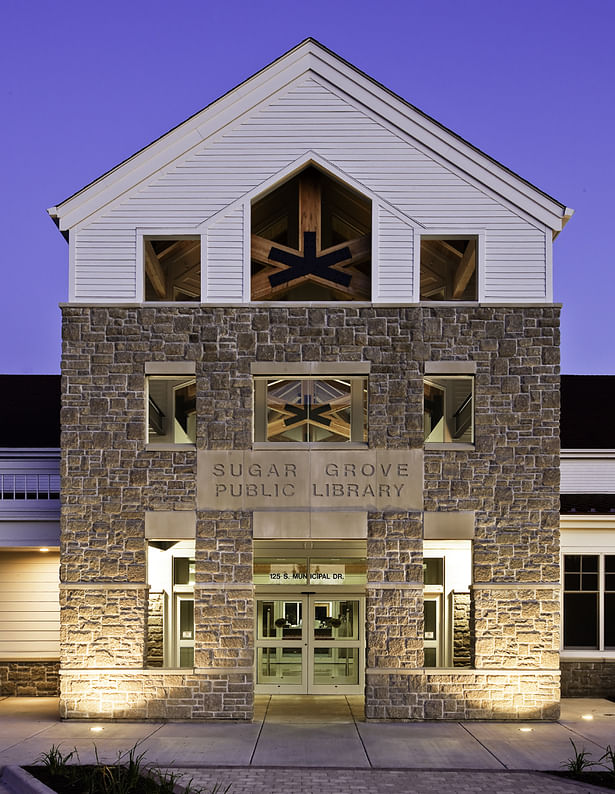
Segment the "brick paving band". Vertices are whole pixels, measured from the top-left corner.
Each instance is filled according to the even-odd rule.
[[[451,794],[545,794],[597,794],[606,790],[596,786],[579,783],[540,772],[486,771],[377,770],[251,767],[247,768],[216,767],[212,768],[195,768],[178,770],[186,775],[185,782],[191,778],[195,787],[203,786],[208,793],[218,783],[221,793],[230,784],[230,794],[287,794],[290,790],[307,794],[364,794],[437,794],[442,791]]]

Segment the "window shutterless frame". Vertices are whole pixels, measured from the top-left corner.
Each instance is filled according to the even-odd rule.
[[[587,554],[579,553],[566,553],[562,555],[562,651],[615,652],[615,631],[613,627],[615,620],[615,553],[596,552]],[[580,626],[576,625],[577,621],[584,621]]]
[[[350,443],[367,444],[367,380],[366,376],[326,375],[311,377],[288,375],[254,376],[254,441],[276,444],[297,443],[331,444],[336,445]]]

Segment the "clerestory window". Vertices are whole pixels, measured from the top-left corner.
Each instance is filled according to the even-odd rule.
[[[367,443],[367,379],[363,377],[323,377],[319,378],[279,377],[263,378],[254,380],[255,406],[255,441],[283,443],[301,442],[332,443]]]
[[[146,237],[143,241],[145,301],[169,301],[187,302],[200,301],[201,293],[201,238],[170,238]]]
[[[371,299],[371,201],[353,189],[314,167],[310,166],[252,204],[251,220],[251,298],[256,301],[280,300],[287,301],[362,301]]]
[[[478,299],[477,264],[477,238],[452,235],[444,237],[426,236],[421,237],[420,250],[420,301],[474,301]]]

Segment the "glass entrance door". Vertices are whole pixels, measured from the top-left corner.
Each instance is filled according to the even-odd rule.
[[[262,596],[257,599],[256,661],[256,691],[261,693],[312,694],[362,694],[364,684],[364,597],[345,594],[290,594],[285,598],[277,593],[270,598]]]

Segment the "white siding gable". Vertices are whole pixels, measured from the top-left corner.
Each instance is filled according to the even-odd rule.
[[[77,301],[141,301],[135,245],[135,228],[181,227],[187,233],[218,214],[311,150],[315,152],[409,220],[406,227],[389,212],[381,212],[384,238],[379,232],[377,258],[384,265],[378,270],[384,281],[378,284],[373,297],[377,300],[412,300],[413,245],[409,243],[405,268],[403,249],[410,241],[413,225],[456,233],[484,231],[485,262],[480,299],[492,302],[551,301],[547,264],[551,232],[434,153],[312,72],[304,75],[211,138],[200,143],[156,175],[97,212],[74,232],[74,286],[70,296]],[[246,290],[236,279],[245,268],[244,247],[239,244],[240,216],[235,209],[207,230],[205,300],[245,300]],[[223,273],[229,277],[229,285],[223,285]]]
[[[204,302],[242,302],[244,295],[244,249],[245,245],[244,224],[244,206],[240,205],[231,212],[219,218],[207,228],[205,233],[206,245],[206,253],[204,265],[205,281]]]
[[[414,298],[414,271],[413,262],[414,228],[384,206],[378,205],[376,222],[377,226],[376,236],[377,244],[376,252],[377,272],[375,300],[385,302],[412,302]]]

